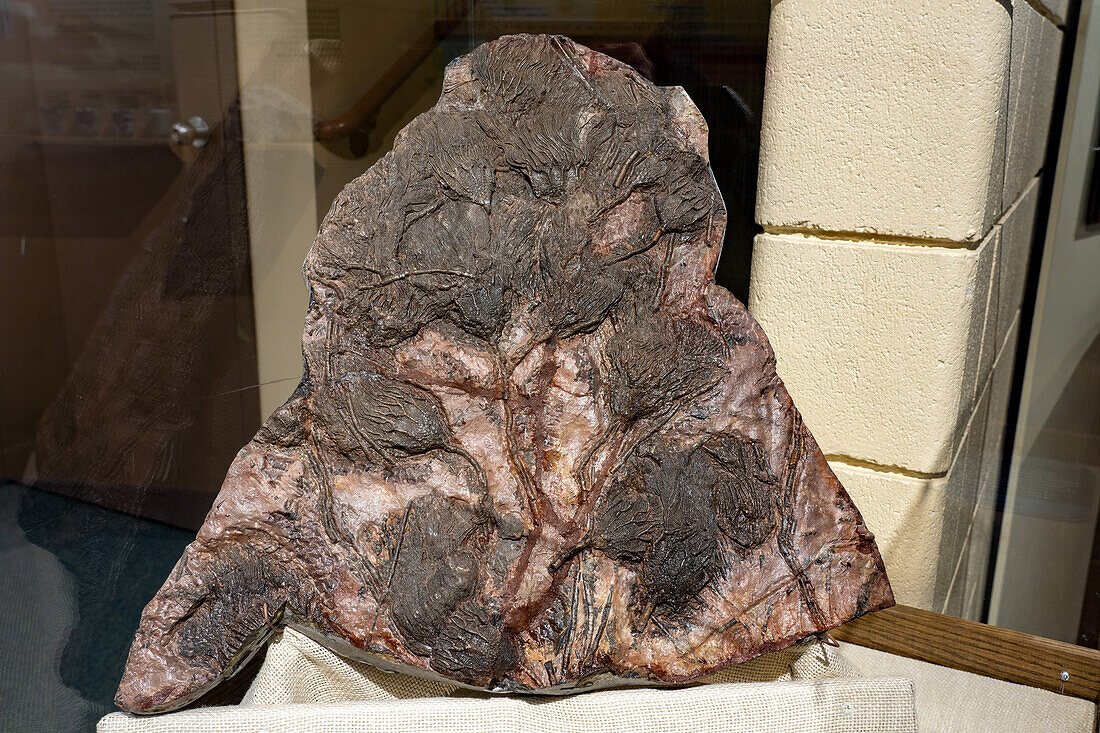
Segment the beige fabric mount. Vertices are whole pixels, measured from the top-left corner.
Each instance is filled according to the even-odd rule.
[[[843,655],[865,675],[888,674],[906,677],[914,681],[921,733],[970,733],[976,731],[988,731],[998,733],[1044,733],[1049,730],[1064,733],[1095,733],[1097,705],[1091,701],[944,667],[868,648],[845,644],[841,649]]]
[[[917,730],[912,681],[894,678],[859,678],[854,668],[833,650],[813,642],[751,660],[685,688],[609,690],[559,698],[500,696],[472,692],[406,675],[393,674],[339,657],[302,634],[288,629],[270,646],[264,664],[240,706],[201,708],[148,718],[115,713],[100,720],[98,733],[163,733],[217,731],[248,733],[367,731],[438,731],[446,733],[517,730],[533,733],[679,731],[699,733],[710,731],[793,731],[909,733]]]

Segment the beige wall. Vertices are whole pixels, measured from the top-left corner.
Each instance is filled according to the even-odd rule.
[[[236,39],[240,79],[248,193],[261,406],[264,419],[290,395],[302,374],[301,337],[309,297],[300,270],[322,217],[343,186],[367,170],[391,145],[394,134],[438,99],[442,66],[437,51],[408,76],[378,112],[368,154],[361,158],[345,157],[313,141],[312,123],[341,115],[392,66],[401,54],[431,31],[438,6],[433,0],[412,0],[396,9],[391,3],[369,1],[358,3],[293,0],[238,0],[236,7]]]
[[[764,230],[754,248],[749,310],[760,320],[776,351],[779,373],[833,467],[876,534],[899,602],[974,618],[980,615],[994,514],[998,466],[1023,287],[1061,39],[1057,10],[1027,3],[885,0],[873,4],[842,0],[784,0],[772,5],[764,105],[757,217]]]
[[[301,335],[309,296],[300,269],[317,230],[314,176],[312,114],[305,0],[236,0],[236,39],[248,206],[261,413],[263,420],[290,395],[302,374]]]

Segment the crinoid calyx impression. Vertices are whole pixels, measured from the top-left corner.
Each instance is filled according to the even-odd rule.
[[[778,377],[769,341],[741,303],[713,280],[725,227],[725,207],[709,167],[707,123],[682,89],[657,87],[626,65],[559,36],[506,36],[449,64],[440,101],[398,134],[393,150],[342,191],[324,220],[304,266],[311,298],[303,335],[304,373],[296,391],[239,453],[201,530],[143,615],[116,700],[127,711],[152,712],[180,707],[239,670],[281,625],[293,626],[342,654],[392,669],[496,691],[567,693],[613,684],[686,682],[893,604],[892,593],[873,536],[828,465]]]

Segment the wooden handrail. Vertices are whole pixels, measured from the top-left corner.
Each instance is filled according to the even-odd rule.
[[[314,125],[313,132],[315,140],[325,142],[334,141],[371,128],[375,116],[381,107],[400,87],[408,77],[435,49],[439,41],[450,33],[463,18],[460,16],[450,20],[437,21],[415,41],[408,48],[346,112],[332,119],[317,121]]]
[[[858,619],[831,631],[832,636],[842,641],[1005,681],[1043,689],[1093,701],[1100,701],[1100,651],[911,607],[899,605]],[[1066,680],[1061,680],[1062,672],[1069,673]]]

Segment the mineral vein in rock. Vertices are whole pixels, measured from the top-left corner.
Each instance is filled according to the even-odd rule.
[[[148,712],[177,708],[235,672],[280,624],[291,624],[343,653],[393,668],[499,691],[570,692],[621,681],[684,683],[894,602],[873,536],[826,463],[776,373],[773,354],[758,324],[712,277],[723,239],[725,209],[708,165],[706,122],[682,89],[656,87],[625,65],[560,37],[510,36],[482,46],[448,66],[441,100],[398,135],[393,151],[344,189],[324,221],[304,266],[311,298],[303,339],[304,375],[297,390],[238,455],[198,536],[143,614],[116,701],[126,710]]]

